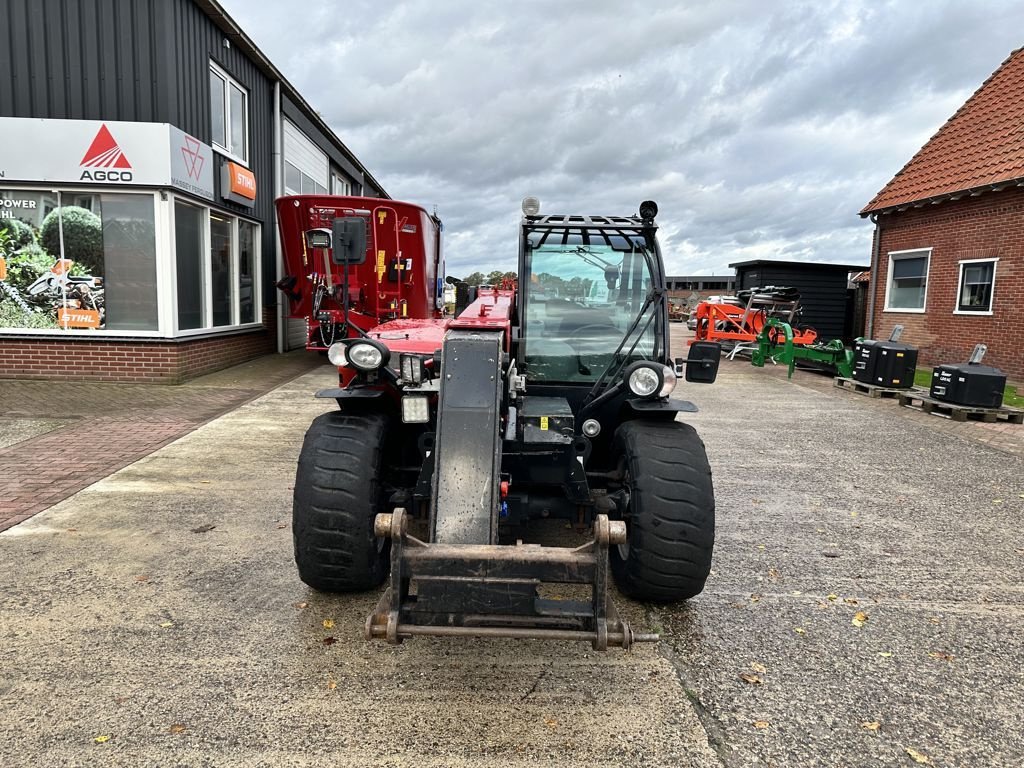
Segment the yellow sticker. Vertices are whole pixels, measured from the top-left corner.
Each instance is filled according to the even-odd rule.
[[[540,430],[549,430],[549,417],[543,415],[540,419]]]
[[[378,282],[382,282],[382,277],[385,271],[385,251],[381,250],[378,250],[377,255],[377,266]]]
[[[383,225],[387,217],[387,211],[381,210],[377,212],[379,224]]]

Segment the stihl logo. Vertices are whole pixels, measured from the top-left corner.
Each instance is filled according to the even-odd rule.
[[[132,166],[104,123],[97,133],[88,149],[80,162],[81,166],[100,170],[84,170],[79,180],[110,181],[131,181],[133,177],[131,170]],[[127,170],[101,170],[106,168]]]

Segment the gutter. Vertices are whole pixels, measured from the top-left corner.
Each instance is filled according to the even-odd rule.
[[[875,226],[873,234],[873,242],[869,281],[869,295],[866,328],[865,332],[866,338],[873,338],[874,315],[876,294],[878,289],[876,279],[878,272],[882,231],[879,213],[872,213],[869,217]]]
[[[275,79],[273,91],[273,140],[272,157],[274,194],[275,200],[283,195],[282,130],[282,122],[280,88],[280,81]],[[276,313],[277,349],[278,354],[284,353],[285,349],[286,328],[284,318],[284,301],[288,300],[281,291],[277,291]],[[283,256],[279,229],[277,225],[276,205],[272,205],[272,219],[275,231],[275,286],[283,277]]]

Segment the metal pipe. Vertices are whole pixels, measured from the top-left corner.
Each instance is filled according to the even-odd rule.
[[[398,624],[397,633],[400,637],[409,638],[418,636],[529,639],[577,641],[593,642],[597,637],[597,632],[578,630],[555,630],[503,627],[420,626],[422,625]],[[659,642],[660,636],[655,633],[630,633],[629,643],[644,642]],[[623,646],[627,635],[621,631],[612,631],[607,634],[608,645]],[[373,638],[384,638],[386,634],[386,627],[382,625],[372,625],[370,629]]]
[[[280,80],[275,78],[273,92],[273,144],[272,159],[274,194],[275,199],[283,195],[282,150],[282,140],[281,136],[282,124],[280,86]],[[287,334],[284,318],[283,302],[288,300],[280,290],[275,294],[276,302],[276,320],[277,352],[281,355],[285,350],[285,338]],[[277,225],[276,205],[271,204],[272,214],[271,221],[275,231],[275,284],[283,278],[283,259],[280,235]]]
[[[882,231],[879,213],[874,213],[869,216],[875,227],[873,234],[873,244],[869,277],[869,293],[865,338],[873,338],[874,314],[876,292],[878,287],[876,283],[876,277],[878,273],[878,262],[880,257],[881,237]]]

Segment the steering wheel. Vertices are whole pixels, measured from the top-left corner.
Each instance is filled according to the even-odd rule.
[[[602,370],[609,364],[612,350],[618,343],[610,344],[608,339],[621,339],[622,330],[612,324],[594,323],[580,326],[574,330],[566,337],[566,341],[576,352],[579,373],[585,376],[592,376],[591,367]]]

